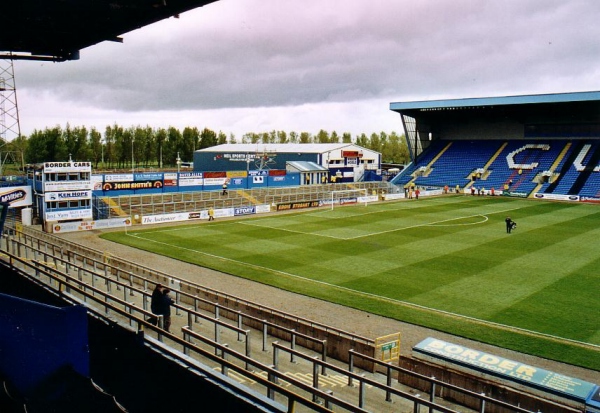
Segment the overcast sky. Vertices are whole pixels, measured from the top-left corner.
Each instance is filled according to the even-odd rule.
[[[15,61],[15,75],[22,135],[57,125],[95,127],[103,133],[106,126],[199,127],[234,134],[239,141],[244,133],[278,130],[316,133],[321,129],[355,135],[382,131],[403,133],[400,117],[389,109],[390,102],[600,90],[600,0],[220,0],[206,6],[123,35],[124,43],[104,42],[82,50],[80,60],[60,63]]]

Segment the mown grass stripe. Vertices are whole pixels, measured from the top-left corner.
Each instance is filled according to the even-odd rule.
[[[110,233],[103,237],[183,260],[304,294],[499,345],[600,370],[600,328],[591,315],[600,313],[600,303],[589,293],[600,288],[600,279],[596,274],[600,237],[600,211],[596,205],[545,202],[497,197],[452,196],[437,198],[306,211],[300,213],[250,217],[223,222],[134,231],[128,234]],[[519,225],[511,235],[505,233],[504,217],[509,214]]]

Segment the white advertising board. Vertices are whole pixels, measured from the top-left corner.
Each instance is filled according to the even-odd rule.
[[[53,225],[52,230],[53,233],[58,233],[82,231],[123,227],[131,226],[132,223],[129,217],[124,217],[95,221],[83,221],[79,222],[57,223]]]
[[[133,174],[112,174],[110,175],[105,175],[104,177],[104,181],[107,182],[129,182],[134,181],[134,177]]]
[[[92,188],[91,181],[51,181],[44,183],[44,192],[55,192],[68,191],[91,190]]]
[[[44,162],[43,169],[44,173],[54,173],[77,172],[91,172],[91,162]]]
[[[31,187],[27,186],[16,186],[14,187],[6,187],[0,188],[0,202],[5,202],[9,203],[9,208],[11,207],[32,206],[32,191]]]
[[[93,217],[92,212],[92,208],[88,209],[64,210],[63,211],[47,212],[45,214],[45,221],[58,221],[63,220],[86,219],[90,219]]]
[[[82,191],[78,191],[58,192],[47,192],[43,195],[46,202],[56,202],[61,201],[72,200],[91,199],[92,194],[92,190],[86,190]]]

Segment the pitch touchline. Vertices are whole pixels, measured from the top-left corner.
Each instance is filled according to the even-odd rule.
[[[436,313],[461,319],[467,320],[481,324],[499,328],[509,331],[518,331],[529,335],[547,338],[560,342],[566,342],[598,350],[600,346],[593,344],[547,334],[521,328],[493,322],[462,315],[416,304],[404,301],[381,296],[340,286],[322,281],[308,278],[294,274],[229,258],[215,255],[192,249],[178,246],[141,237],[131,234],[126,234],[132,237],[158,244],[218,259],[235,263],[272,273],[278,274],[312,283],[319,284],[346,291],[356,294],[373,298],[378,300],[390,302],[396,304]],[[497,211],[501,213],[507,211]]]

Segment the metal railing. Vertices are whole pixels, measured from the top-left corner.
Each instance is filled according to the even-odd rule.
[[[116,210],[120,209],[128,215],[153,215],[180,212],[194,212],[206,209],[211,206],[215,208],[240,207],[252,205],[251,199],[266,204],[304,201],[302,200],[330,199],[329,193],[334,190],[361,189],[366,189],[379,191],[384,190],[388,193],[397,191],[397,187],[387,182],[355,182],[353,183],[323,184],[286,187],[277,187],[246,189],[230,189],[227,195],[223,195],[220,191],[170,192],[157,194],[139,195],[124,195],[112,197],[96,197],[95,206],[100,201],[107,205],[101,208],[96,206],[99,210],[106,211],[106,218],[113,218],[119,216]],[[113,205],[117,208],[110,208],[109,204]]]
[[[189,303],[197,310],[203,304],[204,308],[213,307],[216,315],[220,311],[236,313],[231,307],[237,307],[242,308],[249,307],[291,322],[304,325],[310,328],[315,328],[355,342],[373,345],[374,340],[295,315],[286,313],[274,308],[250,301],[182,279],[172,275],[90,248],[65,240],[49,234],[26,227],[23,232],[19,231],[13,231],[14,235],[9,241],[14,244],[13,249],[23,248],[23,254],[34,256],[36,252],[53,260],[55,265],[59,262],[63,262],[67,265],[79,264],[83,268],[91,268],[95,271],[101,270],[107,275],[112,275],[117,281],[125,280],[130,284],[137,284],[142,286],[144,290],[148,290],[148,283],[158,283],[180,286],[174,290],[176,301]],[[260,324],[264,321],[246,314],[247,321],[253,320]],[[266,323],[274,329],[280,328],[284,331],[291,331],[272,323]],[[201,295],[213,297],[212,300],[202,298]],[[227,307],[219,303],[220,301],[230,303]]]
[[[150,284],[165,280],[175,280],[183,285],[187,282],[136,264],[42,233],[29,234],[12,229],[0,245],[10,266],[43,282],[60,294],[85,305],[96,314],[106,317],[117,317],[120,323],[141,333],[146,332],[146,339],[154,339],[147,334],[156,336],[156,340],[181,349],[183,355],[194,355],[204,363],[212,362],[226,376],[230,370],[263,386],[267,397],[274,399],[276,394],[287,399],[290,413],[297,403],[316,411],[325,411],[333,406],[353,412],[363,412],[366,406],[367,388],[375,388],[385,402],[390,402],[392,394],[414,405],[415,412],[422,404],[430,409],[449,413],[454,411],[435,402],[436,386],[465,394],[479,401],[479,412],[485,412],[487,403],[520,413],[531,413],[526,409],[428,377],[385,363],[350,349],[347,369],[327,360],[327,342],[229,308],[218,303],[198,296],[205,288],[190,283],[188,291],[175,290],[174,310],[187,321],[176,334],[167,332],[147,321],[152,314],[149,310]],[[329,370],[346,376],[349,392],[354,386],[354,381],[358,382],[357,402],[351,403],[319,388],[319,375],[326,376]],[[430,383],[429,401],[405,392],[392,385],[394,376],[399,379],[400,374],[410,374]],[[298,359],[310,363],[311,385],[281,372],[281,352],[289,353],[291,364],[297,364]],[[354,371],[356,357],[386,368],[385,384]],[[289,337],[287,348],[275,340],[268,346],[269,332],[278,331],[276,338]],[[256,335],[261,336],[260,357],[252,353],[252,339]],[[296,348],[297,338],[313,343],[309,352],[300,351]],[[259,361],[269,350],[274,354],[272,364]],[[235,297],[209,290],[230,300],[240,300]],[[369,340],[352,334],[354,340]],[[348,333],[319,325],[341,334]],[[263,307],[267,310],[283,314],[277,310]],[[298,321],[312,322],[296,317]],[[256,328],[244,328],[250,324]]]
[[[318,380],[310,385],[278,369],[280,363],[267,364],[252,356],[250,349],[250,331],[220,321],[218,316],[209,317],[179,303],[175,304],[176,309],[187,313],[188,325],[181,327],[181,335],[162,330],[146,320],[153,314],[146,309],[149,292],[128,280],[115,277],[109,270],[109,266],[95,261],[93,265],[78,265],[57,254],[56,249],[38,250],[12,237],[5,237],[3,245],[4,259],[12,268],[45,284],[63,297],[86,306],[89,311],[100,317],[106,317],[138,332],[146,340],[152,341],[150,334],[154,334],[157,341],[182,348],[182,355],[194,355],[202,364],[215,363],[224,376],[231,371],[263,386],[266,397],[275,400],[276,395],[286,399],[289,412],[296,411],[297,404],[316,412],[327,412],[334,406],[350,412],[364,412],[364,396],[358,405],[338,397],[331,392],[319,389]],[[296,358],[313,361],[313,376],[317,361],[322,369],[322,375],[326,375],[326,369],[341,372],[346,370],[328,362],[323,352],[320,356],[308,355],[295,349],[295,340],[291,340],[289,350],[277,342],[272,343],[272,352],[277,354],[284,349],[292,354],[291,363]],[[194,329],[195,317],[213,323],[214,338],[210,338]],[[235,346],[220,340],[221,329],[227,329],[242,342],[242,346]],[[442,413],[455,413],[452,409],[420,399],[419,403]],[[374,380],[364,378],[365,383],[401,396],[406,396],[392,387],[378,385]],[[190,363],[183,358],[179,362]],[[200,347],[199,342],[209,348]],[[408,400],[414,401],[411,395]]]

